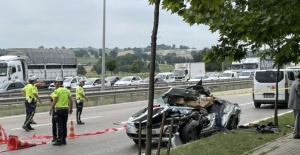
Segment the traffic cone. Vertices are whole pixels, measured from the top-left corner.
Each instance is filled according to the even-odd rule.
[[[22,148],[26,148],[34,146],[36,146],[36,144],[34,143],[30,143],[26,141],[22,140],[20,140],[19,141],[18,136],[11,135],[10,134],[8,143],[7,148],[7,150],[14,150]]]
[[[2,131],[3,131],[1,124],[0,127],[0,144],[5,144],[7,140],[4,140],[2,135]]]
[[[75,136],[75,135],[74,131],[73,122],[71,119],[70,124],[70,132],[67,138],[70,139],[78,138]]]

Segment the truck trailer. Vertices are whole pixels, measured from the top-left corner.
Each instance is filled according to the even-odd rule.
[[[205,75],[205,62],[197,62],[195,63],[175,63],[175,67],[173,71],[175,79],[175,81],[183,81],[181,82],[188,81],[192,76],[197,75]]]
[[[36,76],[39,81],[43,81],[46,83],[45,87],[47,87],[50,83],[54,81],[56,77],[77,76],[77,59],[75,55],[73,50],[67,49],[42,49],[20,48],[13,49],[6,49],[7,54],[3,56],[0,56],[0,82],[3,82],[7,80],[15,80],[17,79],[23,81],[28,81],[28,78],[32,76]]]

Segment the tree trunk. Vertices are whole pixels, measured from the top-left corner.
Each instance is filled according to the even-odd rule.
[[[275,87],[276,91],[275,105],[274,120],[274,125],[278,126],[278,85],[279,75],[280,69],[280,65],[277,65],[277,69],[276,80],[276,89]]]
[[[147,124],[147,128],[146,143],[146,147],[145,154],[147,155],[151,155],[152,141],[152,121],[153,109],[154,91],[154,82],[155,66],[156,48],[156,44],[158,28],[159,18],[159,10],[160,0],[156,0],[155,2],[154,17],[154,21],[153,30],[151,38],[151,55],[150,68],[149,87],[149,94],[148,107]]]

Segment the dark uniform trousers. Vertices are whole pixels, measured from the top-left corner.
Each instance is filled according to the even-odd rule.
[[[83,101],[80,101],[78,104],[77,101],[75,101],[76,105],[76,115],[77,123],[80,122],[81,122],[81,116],[83,108]]]
[[[53,139],[56,139],[57,137],[57,129],[56,125],[55,116],[54,118],[55,114],[54,115],[55,111],[56,110],[53,110],[52,119],[52,131]]]
[[[65,141],[65,140],[67,136],[67,127],[68,115],[68,111],[67,107],[66,109],[57,109],[57,107],[54,111],[54,117],[56,125],[56,138],[58,142]]]
[[[32,100],[29,104],[28,100],[25,101],[26,114],[26,118],[24,124],[24,126],[28,127],[29,125],[30,127],[30,122],[32,122],[32,119],[35,113],[36,106],[36,102],[33,98]]]

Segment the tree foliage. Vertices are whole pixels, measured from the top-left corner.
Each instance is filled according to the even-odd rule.
[[[117,67],[117,63],[115,59],[109,58],[105,61],[106,69],[109,70],[111,72],[111,76],[113,72]]]
[[[82,65],[78,65],[78,69],[77,70],[78,74],[85,75],[87,72],[83,66]]]

